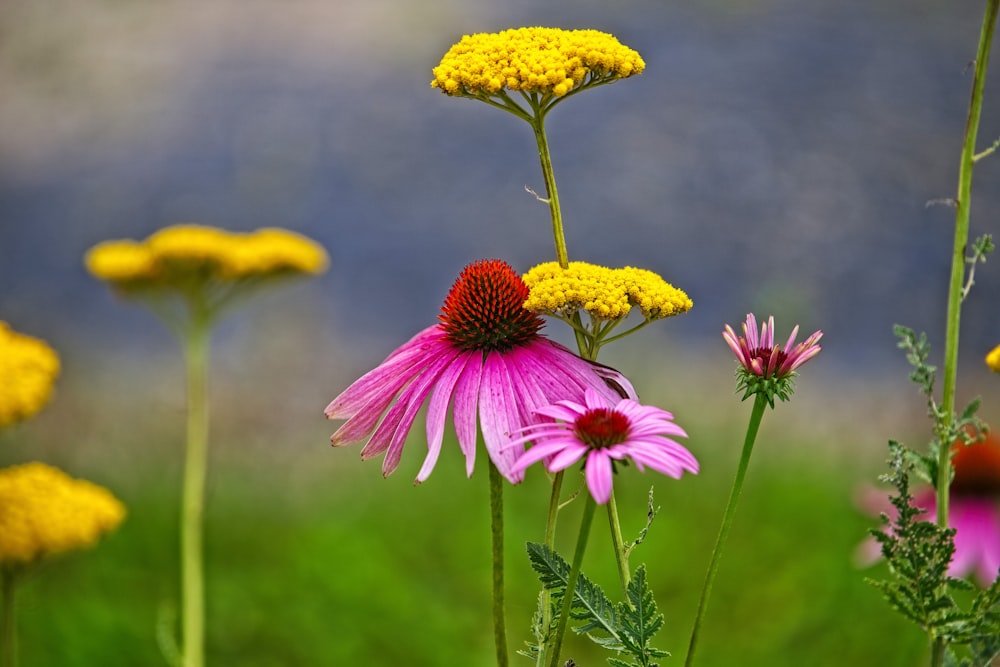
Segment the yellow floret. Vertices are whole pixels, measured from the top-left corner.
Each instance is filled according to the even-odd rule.
[[[987,366],[994,371],[1000,373],[1000,345],[999,345],[988,353],[985,359]]]
[[[24,564],[52,554],[91,546],[104,534],[116,528],[125,517],[125,506],[106,489],[84,480],[73,479],[58,469],[42,463],[34,462],[0,469],[0,565]]]
[[[306,237],[279,228],[265,228],[252,233],[235,233],[212,227],[183,223],[161,229],[142,242],[126,241],[111,241],[97,245],[87,254],[86,263],[92,274],[125,289],[158,288],[175,288],[186,289],[212,281],[233,282],[276,275],[321,273],[327,266],[327,255],[321,246]]]
[[[85,258],[85,264],[90,273],[99,278],[111,282],[125,282],[156,279],[158,268],[152,253],[145,245],[132,241],[109,241],[98,244],[89,250]]]
[[[431,85],[450,95],[493,95],[499,92],[498,83],[508,89],[561,97],[579,86],[625,78],[642,72],[646,65],[637,52],[623,45],[612,35],[595,30],[566,30],[557,28],[527,27],[492,33],[479,33],[465,36],[447,52],[433,72],[434,76]]]
[[[32,416],[42,409],[51,397],[54,382],[60,371],[60,361],[55,351],[41,340],[15,332],[4,322],[0,321],[0,428],[22,421]]]
[[[652,271],[630,267],[614,269],[582,262],[571,262],[565,270],[554,261],[533,267],[523,278],[530,291],[524,307],[536,313],[548,313],[565,316],[582,308],[594,317],[603,320],[619,319],[627,316],[633,306],[637,306],[648,321],[682,313],[692,308],[692,302],[683,291],[672,286]]]

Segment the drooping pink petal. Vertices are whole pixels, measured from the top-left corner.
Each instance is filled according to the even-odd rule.
[[[413,379],[412,369],[421,367],[428,358],[437,354],[442,348],[441,340],[442,336],[439,326],[435,325],[425,329],[398,348],[381,364],[358,379],[329,403],[324,412],[328,419],[346,419],[352,417],[362,411],[374,411],[380,414],[391,402],[400,389]]]
[[[476,456],[476,446],[478,434],[478,403],[482,372],[481,354],[477,351],[465,353],[465,366],[457,382],[454,393],[453,420],[456,433],[460,448],[466,458],[467,476],[471,476]]]
[[[469,355],[459,355],[449,363],[440,376],[435,386],[428,405],[426,420],[426,432],[428,448],[428,454],[416,478],[417,484],[425,481],[432,471],[440,454],[449,406],[457,383],[469,359]],[[467,474],[471,475],[472,465],[467,459]]]
[[[595,501],[603,506],[610,499],[612,488],[612,469],[610,459],[605,451],[593,450],[588,455],[585,467],[585,472],[588,488]]]
[[[513,438],[512,433],[520,426],[517,402],[503,355],[495,352],[487,355],[483,365],[483,374],[480,385],[479,404],[480,426],[487,452],[500,473],[514,484],[523,480],[523,475],[512,474],[511,469],[518,455],[512,448],[505,447]]]

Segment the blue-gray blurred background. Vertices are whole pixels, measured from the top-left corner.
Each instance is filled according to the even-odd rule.
[[[894,356],[891,325],[902,322],[939,338],[954,209],[926,202],[953,196],[981,3],[908,0],[625,2],[346,1],[152,2],[4,2],[0,36],[0,314],[23,329],[91,346],[137,344],[149,336],[147,321],[116,303],[81,267],[85,249],[106,238],[141,238],[167,223],[200,222],[235,229],[282,225],[317,238],[333,256],[331,270],[308,289],[308,312],[344,344],[389,345],[430,322],[461,266],[479,257],[503,257],[522,270],[554,256],[546,208],[523,189],[543,189],[530,128],[513,117],[473,101],[450,98],[429,87],[430,69],[461,34],[534,24],[603,28],[640,52],[648,64],[644,75],[575,98],[550,115],[549,132],[572,257],[615,266],[629,264],[655,269],[693,296],[696,309],[657,331],[685,340],[717,339],[721,327],[753,310],[826,331],[829,355],[855,373]],[[987,264],[967,304],[963,331],[974,359],[1000,339],[1000,316],[992,304],[998,274]],[[978,166],[974,191],[973,234],[994,230],[1000,207],[1000,163],[987,159]],[[1000,86],[988,85],[981,146],[1000,136]]]
[[[41,576],[25,597],[23,658],[32,665],[162,665],[152,638],[163,600],[175,599],[174,531],[185,397],[177,347],[161,323],[86,274],[81,258],[89,247],[110,237],[139,239],[166,225],[192,221],[239,231],[281,225],[319,240],[332,256],[328,273],[262,297],[225,321],[213,345],[213,458],[209,483],[209,653],[226,665],[490,664],[485,548],[483,470],[467,485],[453,445],[427,484],[409,486],[425,450],[416,431],[398,474],[382,481],[377,462],[359,462],[356,448],[331,451],[321,409],[343,387],[436,317],[442,299],[463,265],[482,257],[503,257],[521,271],[554,257],[547,208],[524,189],[544,189],[529,126],[485,104],[446,96],[430,87],[431,69],[462,34],[530,25],[604,29],[641,53],[648,66],[642,75],[574,97],[549,115],[548,127],[571,259],[654,269],[694,298],[689,314],[651,326],[601,357],[632,376],[643,396],[676,412],[703,467],[697,478],[656,481],[667,510],[646,551],[669,611],[667,649],[680,653],[749,408],[733,395],[733,362],[719,332],[752,312],[825,333],[823,354],[804,368],[794,403],[768,414],[709,625],[705,664],[919,664],[924,639],[893,616],[851,563],[851,551],[872,524],[850,501],[861,484],[875,482],[890,436],[917,446],[928,436],[923,406],[891,331],[896,322],[927,332],[939,360],[955,209],[932,201],[953,197],[983,2],[968,0],[688,0],[680,1],[370,0],[0,0],[0,319],[57,347],[64,363],[54,402],[0,451],[3,464],[39,457],[110,487],[129,503],[131,517],[110,544]],[[983,393],[985,419],[1000,422],[1000,387],[981,359],[1000,339],[997,259],[980,267],[963,315],[960,402]],[[535,590],[518,544],[537,537],[538,522],[511,518],[512,644],[524,636]],[[978,163],[973,188],[973,236],[996,231],[1000,215],[1000,157]],[[987,83],[980,148],[1000,137],[1000,65],[994,64]],[[627,533],[641,528],[649,474],[623,490]],[[544,512],[545,490],[537,487],[513,503],[537,502]]]

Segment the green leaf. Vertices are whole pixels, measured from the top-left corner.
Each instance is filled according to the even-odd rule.
[[[581,573],[578,578],[571,607],[571,619],[584,621],[583,625],[572,628],[579,634],[585,634],[595,630],[601,630],[614,640],[614,646],[609,644],[605,647],[612,648],[620,644],[615,607],[600,587]],[[566,591],[571,565],[557,553],[544,544],[528,543],[527,548],[530,562],[544,587],[552,593],[553,601],[561,600]]]

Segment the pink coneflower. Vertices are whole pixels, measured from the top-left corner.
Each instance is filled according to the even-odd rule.
[[[674,478],[680,478],[684,470],[698,473],[698,463],[691,453],[668,436],[686,437],[684,430],[672,421],[674,415],[656,407],[643,405],[631,399],[609,400],[607,394],[588,389],[585,393],[583,405],[571,400],[563,400],[536,410],[547,420],[524,428],[520,437],[513,441],[514,446],[531,440],[536,444],[518,457],[511,471],[520,475],[529,465],[544,459],[549,472],[558,472],[586,457],[585,474],[588,487],[596,503],[603,504],[609,500],[612,489],[613,460],[632,459],[641,471],[646,466]]]
[[[512,465],[520,452],[508,446],[514,433],[537,420],[536,409],[560,400],[580,399],[588,389],[608,398],[619,398],[611,383],[629,395],[635,395],[630,383],[617,371],[584,360],[538,333],[545,322],[522,307],[529,290],[511,266],[498,260],[483,260],[465,267],[444,302],[438,324],[426,328],[388,356],[383,363],[353,383],[330,403],[324,412],[328,418],[348,420],[330,438],[336,447],[370,438],[361,453],[365,460],[384,453],[383,473],[388,476],[398,466],[406,436],[424,400],[430,395],[426,420],[428,453],[415,481],[422,482],[430,475],[440,453],[449,405],[453,405],[453,419],[459,445],[466,458],[467,473],[471,476],[474,466],[477,432],[477,414],[488,454],[501,473],[513,483],[522,480],[523,471],[512,471]]]
[[[822,349],[817,343],[822,336],[822,331],[816,331],[801,343],[794,344],[800,327],[795,326],[783,348],[774,343],[774,320],[773,316],[761,327],[759,335],[755,316],[751,313],[747,315],[746,321],[743,325],[743,336],[738,337],[732,328],[727,324],[723,333],[723,337],[736,356],[741,366],[738,372],[740,379],[740,389],[746,389],[744,398],[757,393],[764,393],[773,408],[773,397],[777,396],[782,400],[787,400],[791,389],[790,382],[796,369],[817,355]]]
[[[955,551],[948,570],[949,577],[964,577],[974,572],[977,579],[984,587],[990,585],[1000,573],[1000,441],[991,433],[969,446],[959,441],[953,445],[954,478],[949,488],[949,526],[956,530],[954,541]],[[866,492],[860,503],[873,514],[885,514],[894,520],[896,513],[883,491],[872,489]],[[914,493],[913,505],[927,511],[926,517],[936,515],[936,493],[932,487]],[[874,538],[868,538],[859,549],[859,560],[866,565],[881,557],[881,547]]]

